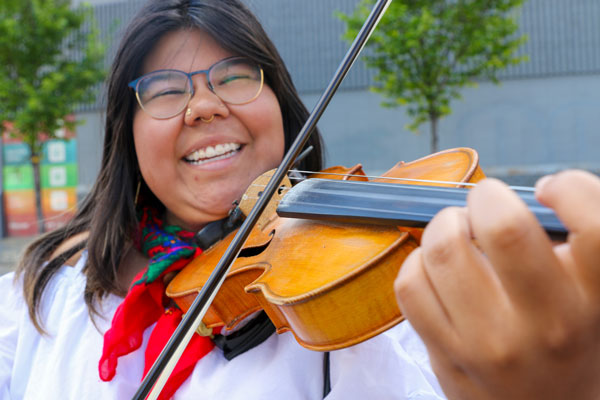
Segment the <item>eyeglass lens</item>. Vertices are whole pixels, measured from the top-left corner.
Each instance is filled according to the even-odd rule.
[[[169,118],[178,114],[186,107],[192,95],[193,89],[188,74],[175,70],[154,71],[143,77],[139,82],[137,88],[138,99],[143,109],[155,118]],[[207,75],[209,88],[223,101],[230,104],[243,104],[254,100],[261,91],[263,81],[262,72],[259,66],[244,58],[230,58],[214,64],[209,70]]]

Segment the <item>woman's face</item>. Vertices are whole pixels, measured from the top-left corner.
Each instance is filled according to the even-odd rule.
[[[239,199],[256,177],[278,165],[283,156],[284,146],[283,122],[279,104],[273,91],[266,84],[257,98],[249,103],[241,105],[226,104],[207,88],[206,74],[193,75],[194,94],[189,103],[189,112],[185,111],[169,119],[155,119],[138,107],[134,116],[133,127],[135,147],[142,176],[147,185],[167,209],[166,221],[191,230],[198,230],[207,223],[226,217],[234,201]],[[182,30],[167,34],[159,41],[144,63],[144,74],[161,69],[176,69],[188,72],[208,69],[216,62],[235,55],[224,50],[206,33],[196,30]],[[205,158],[207,148],[209,155],[219,144],[230,150],[224,155]],[[209,120],[214,116],[213,120],[207,123],[201,120]]]

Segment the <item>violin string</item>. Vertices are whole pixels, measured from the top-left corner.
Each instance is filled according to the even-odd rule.
[[[251,187],[257,187],[262,188],[266,187],[266,185],[256,184],[254,184],[254,183],[249,186]],[[279,192],[286,191],[290,190],[292,188],[290,187],[283,187],[279,189]]]
[[[421,183],[449,184],[474,187],[478,185],[475,183],[463,182],[449,181],[429,180],[412,178],[390,177],[382,176],[362,175],[335,173],[324,172],[325,174],[330,175],[350,177],[360,177],[372,179],[385,179],[410,182]],[[516,186],[509,186],[512,190],[519,191],[528,191],[532,192],[536,190],[532,187]],[[305,174],[313,174],[314,172],[298,170],[294,171]]]
[[[345,177],[356,177],[372,179],[383,179],[419,183],[428,183],[449,185],[447,184],[462,186],[476,187],[477,183],[462,182],[448,181],[430,180],[410,178],[389,177],[383,176],[361,175],[326,172],[323,174]],[[536,188],[521,186],[509,186],[509,188],[515,191],[528,192],[534,192]],[[299,170],[293,170],[297,173],[309,174],[313,174],[315,172]],[[308,179],[303,177],[293,176],[289,176],[289,179],[301,180]],[[266,185],[251,184],[250,186],[266,187]],[[289,188],[285,188],[284,190],[289,190]]]

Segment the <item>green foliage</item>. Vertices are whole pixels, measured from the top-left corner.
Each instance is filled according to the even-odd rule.
[[[96,97],[92,87],[104,78],[103,64],[104,44],[99,41],[97,29],[94,24],[91,8],[84,6],[72,10],[69,0],[1,0],[0,5],[0,122],[7,121],[14,123],[13,134],[22,139],[31,146],[33,156],[38,156],[41,148],[39,133],[44,132],[50,137],[55,137],[55,132],[62,128],[73,128],[74,122],[66,118],[78,104],[89,102]]]
[[[450,105],[451,99],[460,98],[459,88],[475,83],[476,79],[485,78],[497,83],[497,72],[506,67],[520,62],[525,58],[514,55],[517,48],[525,41],[526,37],[516,37],[517,25],[515,20],[516,10],[524,0],[393,0],[367,45],[368,53],[365,57],[366,65],[377,70],[375,79],[377,84],[373,89],[385,97],[383,105],[389,107],[407,106],[407,114],[413,118],[409,128],[415,132],[422,123],[430,121],[432,125],[432,148],[437,145],[437,120],[451,112]],[[344,38],[352,41],[371,10],[374,0],[362,0],[352,15],[338,15],[348,25]]]

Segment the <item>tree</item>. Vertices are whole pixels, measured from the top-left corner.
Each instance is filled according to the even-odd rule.
[[[11,126],[11,135],[30,145],[35,180],[36,202],[41,231],[43,231],[40,189],[40,165],[42,146],[45,139],[57,137],[56,133],[63,129],[73,129],[76,123],[70,116],[77,105],[93,100],[96,94],[92,87],[104,78],[103,64],[104,46],[98,39],[98,33],[93,22],[91,8],[83,6],[72,10],[69,0],[1,0],[0,5],[0,125],[9,122]]]
[[[367,45],[368,51],[365,59],[367,66],[376,69],[376,85],[373,90],[382,94],[386,99],[381,105],[388,107],[408,106],[407,111],[413,122],[407,127],[415,132],[423,122],[430,121],[431,143],[431,152],[438,151],[438,119],[451,113],[450,100],[460,97],[459,89],[467,85],[474,85],[478,79],[486,78],[498,84],[497,73],[503,68],[520,62],[525,58],[515,55],[516,50],[527,38],[516,36],[517,24],[515,20],[516,9],[524,0],[393,0]],[[352,15],[337,14],[348,26],[344,37],[350,41],[354,38],[369,13],[374,0],[362,0]]]

